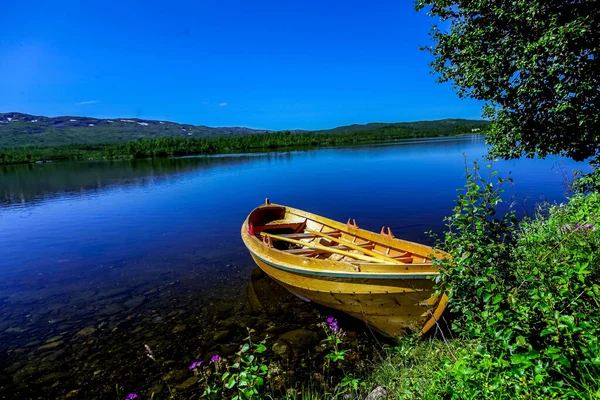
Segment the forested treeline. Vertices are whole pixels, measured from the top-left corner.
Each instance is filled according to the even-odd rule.
[[[273,149],[291,147],[330,146],[423,137],[449,136],[471,132],[472,127],[460,127],[444,132],[434,132],[405,127],[390,126],[371,131],[356,132],[345,134],[293,133],[286,131],[230,137],[198,139],[190,138],[173,138],[141,139],[133,142],[108,144],[88,145],[71,145],[55,147],[20,147],[0,149],[0,164],[28,163],[42,161],[98,159],[96,160],[111,159],[161,157],[241,152],[257,149]]]

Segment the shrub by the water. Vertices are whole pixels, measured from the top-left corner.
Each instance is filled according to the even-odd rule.
[[[507,398],[600,398],[600,216],[600,194],[596,192],[572,197],[566,204],[552,206],[540,211],[535,219],[518,223],[511,211],[502,216],[496,216],[496,207],[501,201],[499,187],[481,176],[477,165],[467,174],[468,181],[451,216],[447,220],[447,229],[442,245],[453,257],[453,261],[443,261],[438,284],[450,292],[449,309],[456,314],[452,327],[457,337],[447,343],[432,341],[405,341],[376,368],[371,380],[389,385],[402,398],[502,399]]]

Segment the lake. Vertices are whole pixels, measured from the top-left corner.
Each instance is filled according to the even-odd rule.
[[[482,136],[410,140],[377,145],[297,151],[169,159],[101,162],[73,162],[0,166],[0,394],[6,398],[55,398],[69,393],[80,398],[114,398],[120,391],[145,390],[160,381],[180,384],[188,362],[217,352],[232,354],[247,325],[274,332],[316,326],[319,315],[311,314],[316,308],[289,298],[260,276],[240,239],[240,227],[247,214],[268,197],[274,203],[284,204],[342,221],[353,217],[361,227],[378,231],[382,225],[390,226],[396,237],[432,244],[428,231],[443,232],[443,218],[451,212],[458,188],[464,184],[465,157],[473,161],[487,152]],[[507,204],[513,202],[520,216],[534,214],[536,202],[562,202],[566,195],[565,181],[572,171],[584,165],[557,158],[497,162],[494,168],[506,177],[510,172],[515,181],[504,195]],[[182,374],[171,377],[145,357],[146,342]],[[245,299],[251,273],[259,294],[278,296],[263,301],[264,310],[253,310]],[[358,340],[369,340],[359,323],[348,321]]]

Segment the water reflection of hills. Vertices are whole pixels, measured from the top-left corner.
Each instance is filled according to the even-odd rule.
[[[472,136],[404,139],[396,141],[316,149],[312,147],[291,149],[286,152],[268,152],[258,151],[254,153],[182,158],[167,158],[138,160],[62,162],[42,164],[10,165],[0,165],[0,206],[23,205],[38,203],[57,196],[74,196],[92,192],[99,192],[115,186],[137,186],[149,185],[160,181],[173,179],[179,175],[226,166],[239,166],[258,159],[269,161],[273,160],[291,159],[296,151],[312,153],[316,151],[333,150],[340,152],[361,152],[366,154],[379,153],[387,151],[398,151],[397,146],[401,146],[403,154],[408,155],[414,152],[432,151],[439,147],[445,147],[462,143],[483,144],[483,136]]]
[[[164,180],[172,179],[181,175],[228,165],[237,166],[248,163],[258,158],[274,157],[274,154],[253,154],[255,155],[158,159],[130,160],[103,162],[63,162],[43,164],[13,165],[0,166],[0,206],[42,202],[47,199],[65,195],[75,195],[102,191],[115,186],[141,186],[148,185]]]

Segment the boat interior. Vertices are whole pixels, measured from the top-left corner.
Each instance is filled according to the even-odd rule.
[[[396,239],[391,246],[389,241],[393,236],[390,230],[385,232],[383,228],[380,234],[382,241],[362,238],[355,221],[350,221],[345,225],[336,223],[345,228],[330,226],[316,218],[311,218],[284,206],[268,205],[255,209],[248,218],[248,233],[254,236],[268,246],[292,255],[334,261],[342,261],[354,264],[400,264],[427,263],[431,260],[425,255],[415,254],[402,248],[403,241]]]

